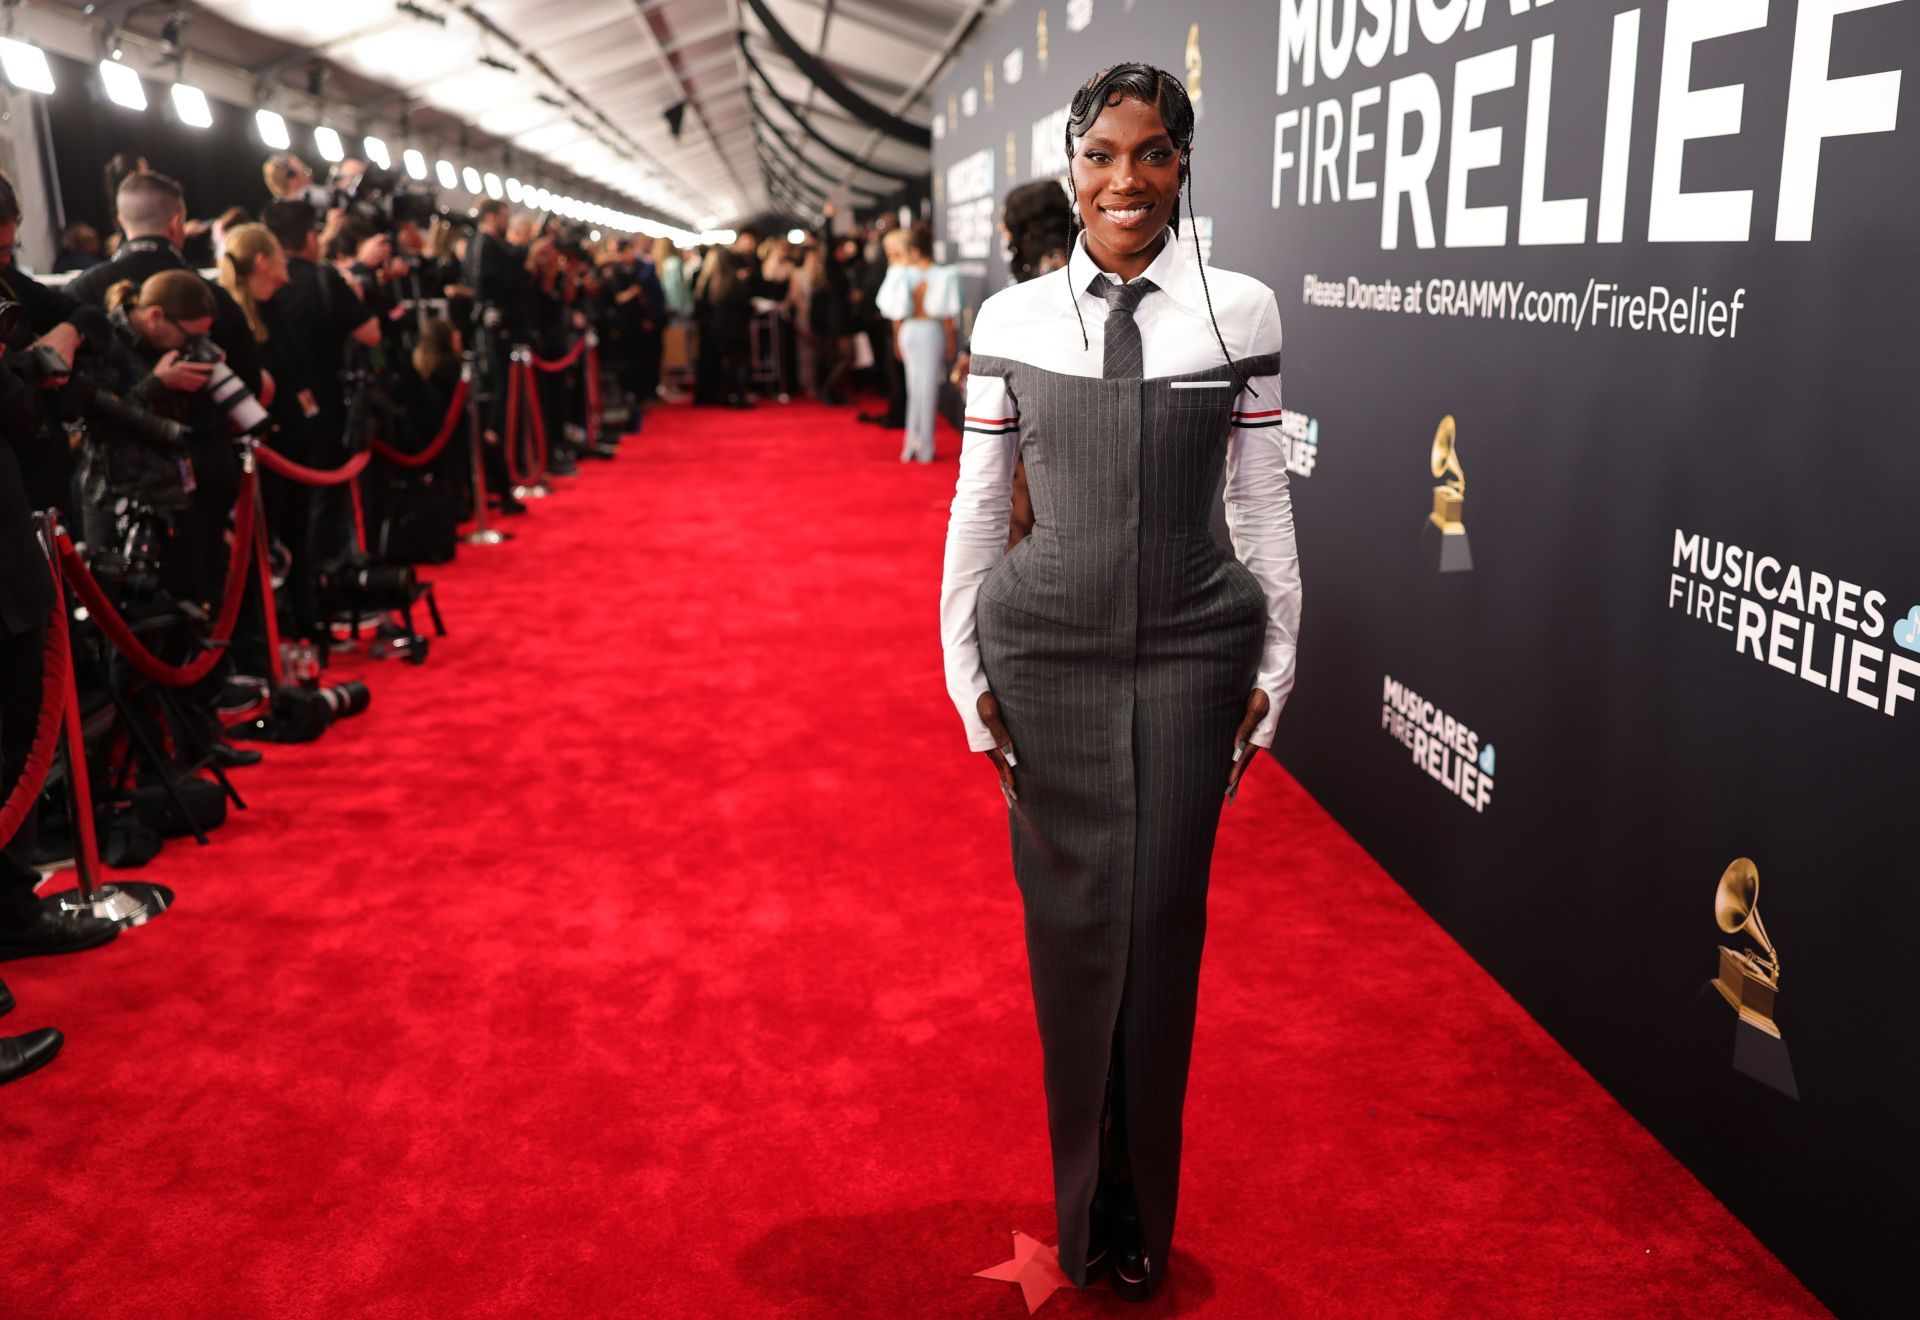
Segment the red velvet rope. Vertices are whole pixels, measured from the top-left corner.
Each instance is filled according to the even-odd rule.
[[[463,418],[469,383],[463,378],[457,385],[441,430],[427,447],[414,454],[396,449],[375,437],[371,442],[372,450],[388,461],[409,468],[425,467],[436,459],[455,434]]]
[[[210,649],[185,666],[172,666],[154,656],[139,640],[113,606],[63,531],[57,541],[62,568],[68,581],[113,645],[135,668],[154,681],[173,688],[191,685],[205,676],[221,656],[221,649]],[[213,627],[213,640],[223,643],[231,638],[236,624],[247,578],[247,557],[254,545],[254,481],[244,481],[234,515],[234,530],[226,583]]]
[[[527,413],[531,421],[532,457],[536,482],[544,479],[548,473],[549,448],[542,405],[530,368],[525,374],[525,385],[522,396],[528,403]]]
[[[305,466],[285,457],[265,445],[259,445],[256,452],[263,465],[280,476],[311,486],[325,486],[342,484],[353,479],[366,467],[372,456],[372,450],[362,451],[337,469],[317,469]]]
[[[507,387],[508,391],[505,434],[502,441],[511,486],[524,486],[532,484],[531,479],[522,466],[519,453],[522,422],[523,379],[526,374],[520,362],[516,359],[510,362]]]
[[[43,671],[39,714],[34,740],[19,779],[0,810],[0,848],[9,843],[34,806],[50,770],[61,731],[67,688],[65,672],[70,660],[70,646],[64,602],[58,591],[56,579],[56,600],[49,617],[47,643],[43,657]]]
[[[584,337],[577,340],[562,358],[550,361],[542,359],[529,353],[531,364],[540,370],[551,374],[567,370],[576,364],[584,350],[586,341]]]

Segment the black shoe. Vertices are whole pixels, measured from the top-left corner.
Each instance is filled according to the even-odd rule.
[[[35,1071],[49,1062],[58,1054],[64,1042],[64,1036],[56,1029],[46,1028],[15,1037],[0,1038],[0,1085],[17,1080]]]
[[[1105,1182],[1097,1186],[1090,1208],[1085,1278],[1086,1283],[1091,1283],[1106,1273],[1112,1264],[1112,1223],[1113,1193]]]
[[[15,998],[3,982],[0,982],[0,1015],[4,1015],[12,1011],[16,1005]]]
[[[84,913],[57,913],[43,909],[37,918],[23,928],[0,932],[0,962],[43,955],[72,953],[97,947],[114,939],[120,932],[115,924]]]
[[[529,510],[528,504],[516,498],[509,496],[500,501],[498,512],[505,516],[516,516],[526,514]]]
[[[1129,1202],[1118,1209],[1113,1220],[1113,1256],[1111,1284],[1114,1292],[1124,1300],[1145,1301],[1151,1298],[1161,1282],[1161,1273],[1150,1259],[1143,1243],[1141,1229],[1136,1208]]]
[[[251,766],[259,763],[263,759],[261,752],[249,748],[243,749],[224,741],[217,741],[212,747],[212,763],[224,769],[228,769]]]
[[[880,425],[887,425],[887,419],[884,413],[860,413],[857,417],[858,422]]]
[[[610,444],[602,444],[581,449],[579,454],[580,458],[600,460],[610,460],[617,457],[617,448]]]

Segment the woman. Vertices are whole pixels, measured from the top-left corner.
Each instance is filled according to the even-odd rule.
[[[1065,137],[1080,234],[1064,268],[993,294],[975,320],[963,455],[947,545],[941,607],[947,683],[974,748],[990,757],[1006,797],[1045,1064],[1061,1267],[1079,1285],[1111,1263],[1115,1290],[1137,1300],[1161,1283],[1174,1228],[1182,1123],[1212,847],[1220,810],[1259,747],[1268,747],[1293,679],[1300,587],[1283,453],[1278,443],[1280,325],[1272,291],[1249,277],[1205,269],[1178,235],[1178,195],[1190,167],[1194,113],[1178,76],[1130,63],[1099,72],[1073,99]],[[1023,453],[1032,493],[1034,529],[1004,557],[1012,467]],[[1235,559],[1211,541],[1208,506],[1223,468]]]
[[[933,264],[931,227],[923,223],[915,225],[903,240],[904,260],[893,268],[878,295],[877,304],[882,314],[895,323],[895,340],[905,376],[906,400],[905,411],[906,437],[900,461],[934,461],[934,428],[944,366],[953,358],[955,333],[954,318],[960,310],[957,276],[950,267],[937,267]]]
[[[228,232],[219,268],[219,282],[237,302],[276,386],[271,399],[264,399],[275,427],[270,447],[295,462],[321,468],[336,466],[341,459],[336,440],[331,448],[315,426],[321,414],[306,353],[272,303],[289,279],[285,251],[264,225],[247,224]],[[314,488],[265,471],[262,486],[268,528],[292,555],[288,596],[293,623],[289,635],[317,642],[326,636],[318,602],[317,565],[347,556],[353,549],[351,514],[326,513],[317,505]]]
[[[98,547],[123,543],[140,522],[175,543],[164,557],[166,585],[177,598],[206,605],[222,585],[225,558],[219,535],[238,485],[213,471],[226,440],[226,423],[205,393],[212,366],[182,358],[181,349],[210,332],[215,314],[214,297],[204,280],[190,270],[170,270],[155,274],[140,285],[124,280],[109,288],[106,300],[113,333],[109,370],[112,390],[138,407],[187,425],[192,436],[178,449],[156,444],[152,437],[116,426],[90,426],[81,467],[87,541]],[[210,501],[226,503],[204,511],[209,525],[203,536],[195,510],[205,468]]]

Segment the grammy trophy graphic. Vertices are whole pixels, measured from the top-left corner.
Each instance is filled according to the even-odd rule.
[[[1799,1099],[1787,1051],[1774,1011],[1780,986],[1781,961],[1756,909],[1759,883],[1756,864],[1748,857],[1738,857],[1725,868],[1715,892],[1715,920],[1721,931],[1732,936],[1743,933],[1758,946],[1758,951],[1719,946],[1718,975],[1709,983],[1735,1012],[1733,1067],[1794,1099]]]
[[[1457,451],[1455,418],[1449,414],[1440,421],[1430,448],[1430,469],[1432,476],[1444,479],[1434,490],[1433,508],[1425,528],[1425,541],[1437,542],[1438,570],[1443,573],[1470,571],[1473,565],[1466,529],[1461,519],[1464,503],[1464,473]]]

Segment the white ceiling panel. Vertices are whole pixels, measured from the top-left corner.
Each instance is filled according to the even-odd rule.
[[[400,12],[394,0],[199,0],[199,8],[289,47],[270,67],[290,85],[301,86],[306,62],[317,57],[374,84],[405,92],[416,107],[429,107],[534,156],[692,223],[710,215],[726,219],[770,204],[756,153],[749,88],[779,136],[812,153],[829,176],[844,177],[851,168],[809,140],[756,84],[735,46],[743,27],[757,59],[780,90],[832,143],[886,167],[909,172],[928,169],[927,151],[875,132],[832,102],[769,38],[744,0],[415,0],[421,9],[445,16],[441,25]],[[971,17],[989,18],[1011,0],[765,0],[766,6],[797,42],[883,110],[924,125],[934,116],[926,91]],[[679,140],[664,131],[661,115],[686,102]],[[522,175],[539,172],[522,156]],[[513,67],[488,67],[483,56]]]

